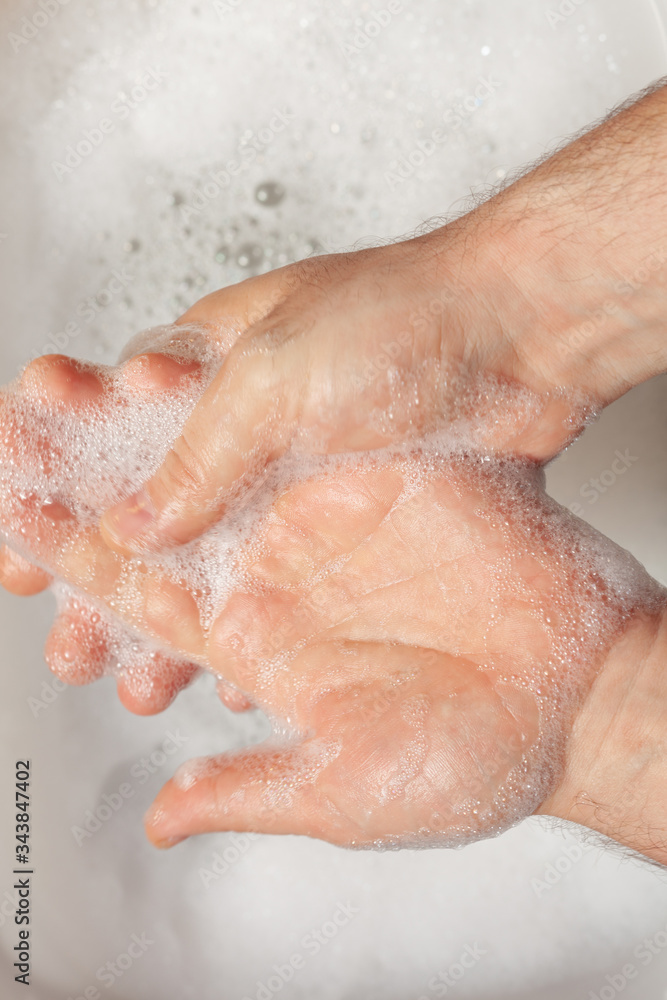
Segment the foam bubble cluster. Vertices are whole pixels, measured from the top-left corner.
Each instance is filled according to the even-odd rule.
[[[512,412],[522,426],[544,410],[544,402],[523,389],[481,377],[448,413],[447,428],[370,453],[318,457],[294,450],[263,472],[253,490],[238,495],[221,521],[188,546],[126,560],[102,546],[97,527],[103,510],[132,493],[157,469],[228,351],[234,332],[216,334],[191,326],[154,329],[131,344],[118,368],[85,367],[103,390],[69,405],[41,389],[37,364],[1,397],[0,523],[11,545],[52,574],[59,608],[87,656],[84,668],[62,645],[59,673],[78,684],[105,673],[130,678],[136,691],[178,688],[181,672],[205,666],[223,678],[232,695],[238,689],[275,719],[275,745],[292,747],[301,767],[268,776],[262,766],[248,763],[248,782],[259,784],[268,809],[288,809],[304,786],[325,780],[339,791],[327,795],[358,833],[336,838],[353,846],[456,845],[499,832],[536,810],[561,774],[566,733],[608,650],[629,620],[664,606],[665,593],[630,556],[546,496],[541,467],[491,452],[488,447],[489,412],[505,427]],[[149,349],[178,360],[184,374],[172,385],[153,392],[127,377]],[[190,632],[173,631],[164,600],[172,588],[192,611]],[[179,778],[187,788],[209,774],[209,765],[195,761]],[[590,408],[580,402],[564,419],[574,425]],[[149,588],[162,611],[161,623],[149,614]],[[286,510],[274,501],[287,495],[298,497]]]

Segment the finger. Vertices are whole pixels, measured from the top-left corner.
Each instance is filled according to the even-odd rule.
[[[204,647],[204,636],[196,601],[187,585],[173,580],[158,568],[149,570],[139,559],[130,565],[102,542],[96,528],[82,528],[67,509],[58,503],[44,505],[30,497],[21,501],[21,509],[15,516],[21,519],[21,539],[42,562],[51,567],[72,586],[95,598],[113,606],[120,617],[130,625],[152,635],[156,640],[182,652],[187,657],[200,658]]]
[[[56,620],[47,638],[45,649],[45,658],[51,670],[63,681],[72,685],[87,684],[119,668],[117,651],[105,623],[95,609],[73,597],[68,601]],[[198,665],[146,648],[132,650],[131,665],[123,667],[116,680],[120,702],[134,714],[149,715],[162,711],[172,702],[178,693],[192,681],[199,671]]]
[[[32,596],[41,592],[49,586],[52,579],[50,575],[43,570],[33,565],[12,549],[4,545],[0,550],[0,585],[10,592],[18,596]]]
[[[143,656],[133,655],[131,665],[123,669],[117,680],[117,689],[120,701],[129,711],[139,715],[153,715],[166,709],[173,701],[179,692],[189,685],[199,673],[198,665],[155,651],[146,650]]]
[[[96,529],[82,527],[68,508],[58,502],[44,503],[33,497],[17,500],[16,510],[11,512],[15,523],[20,524],[20,539],[37,559],[71,584],[98,598],[106,600],[116,598],[120,578],[126,568],[122,559],[103,544]],[[143,574],[137,572],[128,574],[130,579],[142,578]]]
[[[100,366],[90,366],[60,355],[38,357],[22,373],[19,388],[2,394],[0,401],[0,423],[2,462],[13,463],[17,474],[3,500],[3,521],[9,533],[26,542],[30,539],[41,543],[39,529],[44,528],[50,537],[56,522],[71,534],[71,526],[64,523],[71,520],[71,513],[61,503],[53,502],[45,495],[63,458],[58,445],[52,438],[49,416],[58,410],[75,410],[100,402],[107,392],[105,370]],[[35,481],[41,481],[42,508],[32,490]],[[31,551],[42,561],[47,562],[38,551],[31,546]]]
[[[45,355],[37,358],[27,365],[21,375],[19,387],[2,393],[1,419],[3,460],[15,459],[34,463],[47,477],[60,457],[59,448],[53,444],[48,414],[60,411],[78,410],[100,403],[107,393],[110,383],[107,377],[108,368],[77,361],[62,355]]]
[[[216,685],[216,692],[222,703],[231,711],[238,713],[247,711],[255,707],[252,701],[241,691],[223,679],[219,679]]]
[[[186,582],[173,580],[159,568],[150,569],[138,561],[130,565],[101,542],[95,529],[79,530],[75,538],[52,555],[52,563],[70,584],[113,607],[117,615],[126,623],[183,654],[185,658],[199,659],[203,654],[205,639],[197,602]],[[46,530],[42,532],[43,544],[49,544]]]
[[[298,597],[278,591],[266,596],[243,592],[236,593],[227,603],[212,629],[206,651],[207,660],[215,671],[260,702],[273,703],[274,677],[275,669],[272,663],[282,650],[290,648],[313,633],[315,629],[315,617],[309,608],[300,611]]]
[[[54,674],[69,685],[84,685],[100,678],[109,664],[109,643],[105,627],[101,623],[99,614],[92,608],[73,598],[68,600],[53,625],[46,640],[44,653],[47,664]]]
[[[139,491],[107,511],[101,521],[102,534],[108,544],[124,554],[189,542],[221,517],[231,489],[242,477],[258,472],[288,448],[304,371],[282,371],[280,357],[264,338],[248,347],[244,340],[236,344],[187,421],[182,433],[156,473]]]
[[[201,399],[179,439],[156,475],[136,494],[108,510],[102,520],[102,532],[108,544],[126,554],[142,547],[157,548],[170,543],[181,544],[197,536],[223,513],[219,497],[245,473],[281,454],[287,446],[280,431],[285,421],[277,391],[283,389],[282,374],[274,371],[271,345],[277,333],[271,325],[265,338],[255,337],[253,354],[246,354],[249,338],[238,330],[246,331],[267,318],[320,265],[312,259],[225,288],[201,299],[178,320],[178,324],[207,326],[211,335],[229,353],[218,376]],[[271,431],[272,445],[261,437]],[[211,442],[211,428],[217,430]],[[294,400],[294,385],[289,389]]]
[[[130,565],[104,545],[95,528],[82,528],[61,504],[40,505],[29,498],[22,502],[21,519],[22,528],[21,539],[40,560],[51,567],[72,586],[95,598],[112,604],[121,618],[132,626],[150,634],[156,639],[182,651],[186,657],[198,657],[203,651],[203,633],[196,601],[186,585],[172,580],[158,569],[148,571],[146,566],[138,561]]]
[[[308,262],[300,262],[270,272],[266,274],[247,279],[204,296],[180,317],[176,324],[192,324],[216,327],[222,319],[230,319],[238,326],[245,329],[258,322],[266,316],[301,284],[311,267]]]
[[[336,476],[315,478],[292,487],[276,502],[267,520],[266,529],[260,529],[247,559],[242,558],[239,568],[245,581],[257,585],[254,594],[246,589],[234,592],[213,624],[206,653],[212,665],[254,696],[261,697],[266,693],[261,673],[268,671],[266,682],[271,686],[271,662],[279,654],[350,614],[350,595],[346,573],[338,566],[326,578],[329,582],[320,600],[321,584],[313,583],[327,566],[350,554],[376,532],[403,489],[404,481],[400,469],[366,469],[344,470]],[[252,555],[259,547],[260,556]]]
[[[104,382],[100,376],[104,370],[101,366],[97,366],[61,355],[44,355],[35,359],[27,366],[22,375],[21,382],[23,389],[35,399],[50,403],[58,402],[73,406],[96,402],[100,400],[105,390]]]
[[[302,331],[279,311],[287,296],[306,280],[316,278],[323,264],[314,258],[233,286],[202,299],[178,321],[211,326],[214,337],[217,323],[224,318],[240,324],[246,332],[231,339],[221,334],[223,347],[229,351],[220,370],[191,415],[181,435],[156,474],[137,493],[107,511],[102,520],[102,533],[109,545],[126,554],[144,548],[154,549],[190,541],[219,519],[232,488],[244,477],[251,475],[282,454],[289,445],[306,380],[308,363],[303,351],[281,352],[279,346],[294,340]]]
[[[197,373],[202,369],[198,362],[158,353],[144,353],[135,356],[128,360],[122,367],[122,377],[128,389],[143,395],[163,392],[177,387],[185,376]]]
[[[198,604],[188,584],[171,580],[158,569],[135,576],[136,596],[135,620],[139,627],[153,636],[160,642],[193,658],[200,658],[204,655],[205,638]]]
[[[146,818],[145,824],[148,837],[155,846],[166,847],[195,834],[226,831],[251,831],[276,834],[299,834],[336,840],[336,814],[318,792],[315,779],[330,758],[328,752],[314,740],[289,749],[264,748],[216,757],[196,759],[185,764],[161,790]]]

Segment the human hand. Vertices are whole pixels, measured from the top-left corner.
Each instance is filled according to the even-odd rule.
[[[212,332],[231,322],[238,334],[235,344],[160,469],[136,493],[106,513],[102,524],[108,542],[122,551],[144,551],[191,540],[220,517],[232,496],[271,460],[293,447],[316,453],[371,449],[475,416],[478,446],[542,461],[553,456],[579,431],[591,409],[604,406],[637,383],[667,368],[667,340],[663,334],[667,300],[665,229],[667,199],[661,152],[667,153],[667,87],[653,89],[464,217],[417,239],[361,252],[311,259],[207,296],[187,313],[182,321],[207,324]],[[524,399],[516,392],[495,411],[490,404],[489,378],[525,388]]]
[[[614,692],[641,675],[665,605],[665,594],[633,559],[548,499],[537,469],[435,452],[429,458],[394,460],[376,467],[354,467],[296,485],[275,502],[249,552],[240,553],[244,584],[229,597],[206,646],[209,659],[271,715],[288,721],[289,740],[185,765],[161,792],[146,821],[150,839],[164,847],[192,834],[228,830],[307,834],[351,846],[449,846],[491,836],[534,812],[573,818],[654,856],[656,845],[638,823],[632,828],[633,809],[615,813],[616,824],[581,806],[582,796],[595,803],[601,790],[620,792],[613,777],[645,759],[643,716],[632,713],[637,745],[607,743],[606,734],[627,724]],[[647,802],[640,792],[633,814]],[[652,730],[653,745],[665,727]]]
[[[556,388],[537,357],[519,362],[517,344],[496,313],[495,304],[475,283],[481,280],[458,250],[467,236],[453,224],[443,238],[451,245],[448,274],[440,251],[429,237],[351,254],[310,259],[205,297],[178,322],[203,325],[212,332],[233,326],[238,335],[213,382],[204,393],[167,458],[142,491],[113,508],[101,521],[105,538],[122,552],[190,541],[221,517],[235,491],[289,449],[318,454],[371,450],[459,423],[473,425],[478,447],[543,461],[553,456],[580,431],[593,406],[588,385],[586,393]],[[496,389],[507,382],[511,390],[503,400]]]
[[[568,737],[627,631],[647,629],[664,602],[664,593],[635,562],[546,497],[536,466],[457,453],[434,442],[416,452],[329,463],[282,487],[229,559],[218,528],[190,548],[200,589],[199,598],[171,553],[132,560],[106,548],[92,518],[85,529],[67,514],[67,495],[44,507],[43,498],[26,494],[2,505],[29,552],[67,581],[85,613],[88,598],[167,650],[176,663],[204,664],[289,728],[289,739],[190,766],[162,790],[148,823],[149,836],[158,843],[217,829],[299,832],[345,844],[451,844],[490,835],[554,800],[567,778]],[[71,608],[69,619],[58,623],[49,641],[50,660],[74,675],[106,641],[99,623]],[[42,396],[56,381],[66,395],[87,387],[101,406],[94,374],[57,358],[32,368]],[[51,466],[66,458],[43,440],[37,448]],[[9,412],[3,413],[5,446],[17,440]],[[232,569],[226,587],[215,589],[224,565]]]

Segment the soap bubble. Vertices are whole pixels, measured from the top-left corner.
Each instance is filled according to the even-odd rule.
[[[285,197],[286,191],[283,185],[278,182],[271,181],[267,181],[258,185],[255,190],[255,198],[257,202],[267,207],[274,207],[280,204]]]

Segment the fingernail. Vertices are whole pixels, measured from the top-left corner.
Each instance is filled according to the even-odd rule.
[[[140,491],[109,510],[105,517],[105,526],[111,535],[118,541],[124,541],[135,537],[140,534],[153,522],[155,513],[151,499],[145,491]]]

